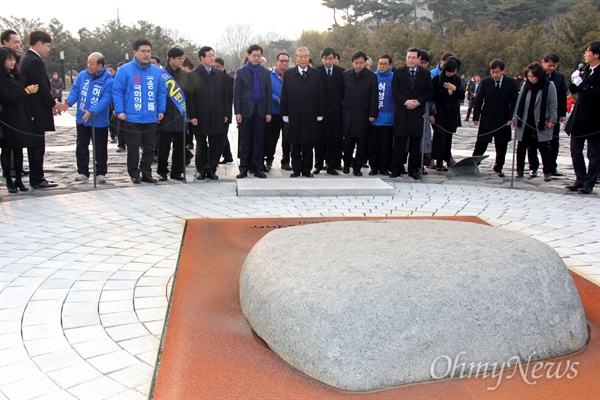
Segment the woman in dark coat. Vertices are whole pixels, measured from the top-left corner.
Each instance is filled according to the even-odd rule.
[[[19,68],[16,62],[17,56],[13,50],[7,47],[0,47],[0,103],[2,107],[3,136],[0,142],[2,150],[0,158],[9,193],[15,193],[19,190],[24,191],[29,189],[22,184],[23,158],[23,146],[26,139],[22,136],[33,132],[31,118],[28,108],[27,97],[36,94],[38,90],[38,85],[31,85],[26,88],[18,81]],[[10,172],[10,161],[12,155],[16,176],[13,183]]]
[[[461,124],[460,121],[460,103],[465,97],[465,92],[460,78],[457,74],[460,66],[460,60],[454,57],[449,57],[445,62],[441,73],[432,79],[433,88],[433,93],[432,97],[435,103],[437,112],[435,118],[434,133],[432,145],[433,152],[432,158],[436,159],[437,165],[437,171],[448,171],[443,165],[443,161],[450,162],[452,140],[453,134]]]

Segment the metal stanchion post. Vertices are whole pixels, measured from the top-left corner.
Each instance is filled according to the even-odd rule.
[[[186,144],[187,132],[186,113],[182,113],[182,121],[183,127],[182,131],[183,137],[182,143],[183,149],[183,156],[182,160],[183,166],[183,182],[187,184],[186,173],[186,151],[187,147]]]
[[[92,156],[93,178],[93,183],[95,189],[97,187],[96,164],[96,143],[95,122],[95,112],[91,112],[92,126]]]
[[[513,189],[514,176],[516,157],[516,144],[517,146],[516,139],[516,126],[511,130],[511,134],[514,134],[513,139],[513,156],[511,174],[511,179],[510,188]]]
[[[423,173],[425,172],[424,167],[424,140],[426,129],[426,125],[425,125],[428,121],[426,117],[426,114],[424,112],[423,117],[423,128],[421,144],[421,153],[420,172],[421,170],[420,177],[420,181],[423,182]],[[408,139],[412,141],[412,138]]]

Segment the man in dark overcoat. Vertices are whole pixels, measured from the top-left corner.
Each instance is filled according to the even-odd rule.
[[[344,140],[343,144],[344,160],[343,172],[348,175],[352,166],[354,176],[362,176],[361,169],[367,158],[367,143],[370,130],[370,123],[378,117],[378,80],[376,74],[366,68],[367,55],[361,51],[357,51],[352,56],[352,67],[343,72],[344,83],[343,116],[343,130]],[[356,157],[352,157],[356,146]]]
[[[227,87],[224,74],[219,69],[213,68],[216,56],[213,49],[208,46],[202,46],[199,51],[200,64],[189,75],[195,113],[189,113],[197,117],[190,120],[190,130],[196,139],[197,144],[195,162],[199,180],[209,179],[214,180],[218,179],[216,172],[225,141],[226,132],[223,125],[228,121],[231,111],[227,99]]]
[[[325,108],[325,102],[321,72],[314,68],[309,67],[310,53],[307,47],[299,47],[296,51],[296,67],[285,71],[280,100],[280,107],[282,118],[287,124],[287,128],[284,132],[284,141],[291,145],[292,177],[297,177],[301,174],[306,177],[313,177],[311,170],[313,162],[313,148],[315,144],[321,141],[320,123],[323,119]]]
[[[598,115],[600,108],[600,41],[595,41],[588,45],[584,54],[585,66],[582,71],[576,71],[571,75],[570,93],[577,93],[577,101],[567,123],[565,130],[571,137],[570,146],[571,157],[576,179],[574,183],[565,188],[571,191],[577,191],[581,194],[590,194],[597,181],[600,170],[600,119]],[[587,172],[583,152],[587,141],[587,156],[589,164],[588,165]]]
[[[26,87],[33,84],[39,85],[39,89],[36,95],[28,97],[28,101],[33,114],[35,137],[30,138],[34,141],[27,144],[30,172],[30,185],[36,189],[50,188],[58,185],[45,179],[43,166],[45,151],[45,131],[55,131],[53,115],[66,109],[52,97],[49,78],[42,58],[48,56],[52,40],[49,34],[43,31],[33,31],[29,36],[30,48],[20,60],[21,75],[18,80]]]
[[[393,95],[396,101],[396,109],[394,123],[394,136],[393,151],[390,177],[394,178],[398,177],[403,169],[402,161],[407,144],[409,148],[408,173],[413,179],[420,179],[421,157],[421,142],[423,137],[424,121],[424,115],[426,111],[426,103],[432,97],[433,88],[430,73],[419,66],[420,50],[416,48],[408,48],[406,55],[406,65],[395,71],[392,83],[393,89]]]
[[[511,122],[518,95],[518,89],[516,79],[504,75],[505,64],[502,60],[496,59],[491,61],[489,66],[491,75],[481,80],[477,93],[473,115],[473,123],[480,127],[472,156],[478,156],[484,154],[489,144],[494,140],[496,153],[495,163],[493,167],[494,172],[500,177],[504,177],[503,170],[508,144],[511,140]]]
[[[326,108],[324,118],[321,125],[322,131],[322,137],[321,142],[315,145],[315,166],[314,173],[318,173],[325,168],[326,162],[327,174],[334,175],[338,175],[336,168],[341,165],[343,140],[342,125],[342,102],[344,94],[343,74],[344,69],[334,64],[336,51],[331,47],[327,47],[322,50],[321,55],[322,65],[316,68],[321,72],[321,76],[324,84],[325,100]]]

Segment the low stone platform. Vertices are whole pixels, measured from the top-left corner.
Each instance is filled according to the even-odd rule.
[[[363,177],[361,178],[339,177],[338,179],[327,179],[323,177],[317,176],[310,179],[303,177],[293,178],[269,179],[259,179],[251,177],[237,180],[237,194],[240,197],[253,196],[391,196],[395,193],[393,187],[378,178]]]
[[[253,329],[280,357],[299,370],[323,383],[343,390],[366,391],[431,380],[482,373],[486,371],[569,354],[584,347],[588,338],[587,322],[579,295],[564,263],[555,251],[544,243],[523,235],[476,224],[448,221],[343,221],[292,227],[272,231],[257,243],[247,257],[240,276],[240,302],[244,313]]]

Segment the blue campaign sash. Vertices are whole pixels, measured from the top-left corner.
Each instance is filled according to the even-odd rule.
[[[168,95],[180,112],[182,114],[186,113],[186,101],[184,92],[176,80],[162,67],[160,69],[163,78],[166,84],[167,92]]]

